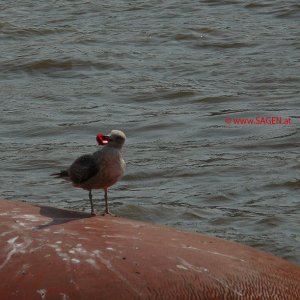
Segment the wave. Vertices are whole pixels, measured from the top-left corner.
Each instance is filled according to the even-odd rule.
[[[4,35],[4,37],[8,38],[25,37],[23,38],[30,36],[42,36],[60,33],[69,32],[74,32],[75,30],[70,27],[65,26],[63,27],[58,28],[58,27],[54,28],[46,27],[22,27],[12,24],[8,22],[0,22],[0,33]]]
[[[25,63],[21,60],[13,60],[2,64],[1,67],[3,73],[15,72],[19,71],[28,73],[39,72],[43,73],[45,72],[59,70],[70,70],[74,69],[79,70],[95,70],[118,69],[122,69],[121,66],[113,63],[103,62],[95,62],[88,60],[83,60],[77,59],[68,58],[64,59],[42,59]]]

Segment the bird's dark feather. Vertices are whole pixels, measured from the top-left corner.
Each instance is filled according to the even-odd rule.
[[[99,170],[99,165],[93,155],[91,155],[87,154],[82,156],[75,160],[68,170],[69,177],[73,183],[78,184],[80,184],[86,181],[97,174]]]
[[[57,178],[65,178],[69,177],[68,171],[64,170],[61,171],[57,173],[53,173],[49,175],[56,177]]]

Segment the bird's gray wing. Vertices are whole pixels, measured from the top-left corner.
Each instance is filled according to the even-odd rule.
[[[97,162],[96,158],[92,155],[84,155],[75,160],[68,170],[68,173],[70,178],[72,182],[76,184],[80,184],[83,183],[97,174],[99,170],[99,165]]]

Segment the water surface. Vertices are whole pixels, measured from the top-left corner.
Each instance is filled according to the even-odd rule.
[[[88,195],[85,191],[74,189],[67,183],[52,179],[49,174],[67,166],[79,155],[97,150],[95,135],[99,132],[107,133],[112,129],[123,129],[128,137],[124,153],[127,164],[126,177],[109,191],[111,210],[118,215],[217,236],[257,247],[300,264],[299,143],[300,51],[300,6],[298,1],[212,1],[136,1],[132,4],[117,0],[104,3],[97,1],[25,1],[0,3],[0,68],[1,107],[0,148],[0,197],[8,199],[18,199],[36,203],[89,211]],[[237,125],[224,123],[226,118],[256,118],[257,116],[291,118],[290,125]],[[98,211],[103,209],[102,193],[97,192]]]

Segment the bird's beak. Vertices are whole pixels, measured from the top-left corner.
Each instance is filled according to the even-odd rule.
[[[99,145],[104,145],[108,144],[108,143],[110,140],[110,136],[101,134],[100,132],[98,135],[97,133],[96,139]]]

